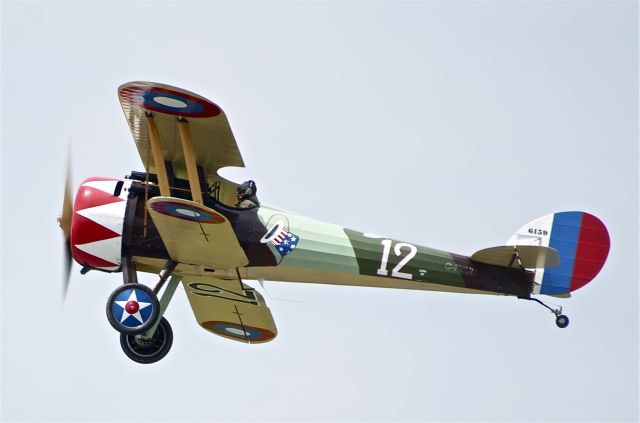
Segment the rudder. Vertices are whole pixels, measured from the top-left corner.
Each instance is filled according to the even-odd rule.
[[[538,270],[535,276],[534,294],[563,295],[578,289],[585,285],[597,275],[603,266],[607,258],[610,246],[610,238],[605,225],[596,217],[586,212],[570,211],[550,214],[537,219],[523,226],[508,240],[507,245],[539,245],[556,249],[560,258],[560,264],[556,267]]]

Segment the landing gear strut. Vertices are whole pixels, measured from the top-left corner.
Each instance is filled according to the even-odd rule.
[[[160,279],[153,290],[145,285],[135,283],[135,270],[131,268],[125,275],[125,284],[117,288],[110,296],[107,302],[106,311],[108,321],[120,334],[120,344],[126,355],[134,361],[145,364],[153,363],[163,358],[170,350],[173,340],[173,333],[168,321],[163,316],[182,277],[171,275],[177,264],[176,262],[169,260],[160,274]],[[171,277],[159,301],[158,295],[162,287],[170,276]]]
[[[520,297],[520,299],[523,299],[536,302],[551,311],[556,317],[556,325],[560,328],[566,328],[569,324],[569,318],[565,315],[562,314],[562,307],[557,308],[555,309],[550,307],[537,298],[524,297]]]

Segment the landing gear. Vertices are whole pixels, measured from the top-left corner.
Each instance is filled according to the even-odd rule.
[[[182,277],[171,275],[177,264],[176,262],[169,260],[160,274],[160,279],[153,290],[145,285],[136,283],[136,276],[133,264],[129,263],[124,272],[125,284],[117,288],[110,296],[107,302],[106,309],[107,318],[110,323],[120,334],[120,344],[126,355],[134,361],[144,364],[156,362],[163,358],[170,350],[173,340],[173,335],[171,327],[166,319],[162,317],[175,292]],[[158,295],[164,284],[170,276],[172,276],[159,301]]]
[[[173,335],[171,327],[168,321],[161,316],[159,324],[151,337],[147,337],[144,335],[133,335],[121,333],[120,338],[120,344],[125,354],[133,361],[143,364],[155,363],[164,357],[169,351],[172,345],[173,339]]]
[[[526,297],[520,297],[518,298],[536,302],[538,303],[552,312],[556,317],[556,325],[560,328],[565,329],[569,324],[569,318],[565,315],[562,314],[562,307],[557,308],[555,309],[550,307],[538,299],[534,298]]]

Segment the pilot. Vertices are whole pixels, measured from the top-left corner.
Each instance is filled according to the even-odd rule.
[[[257,188],[255,182],[251,180],[243,182],[237,189],[236,196],[238,201],[235,206],[236,208],[243,209],[249,209],[259,207],[260,203],[256,196]]]

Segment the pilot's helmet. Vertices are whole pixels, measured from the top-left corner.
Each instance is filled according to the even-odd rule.
[[[252,180],[251,180],[243,182],[241,185],[239,185],[237,189],[237,196],[243,199],[251,197],[256,195],[257,189],[255,182]]]

